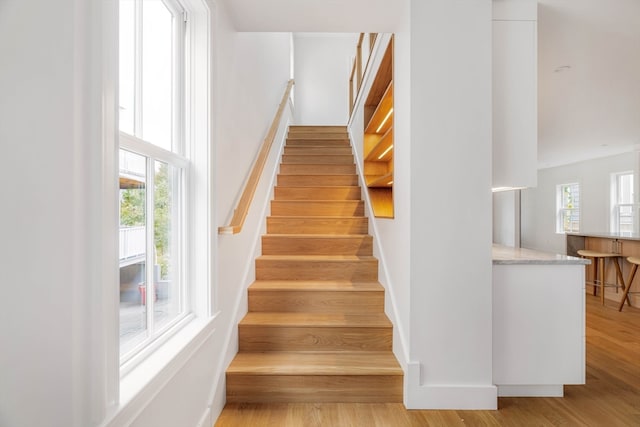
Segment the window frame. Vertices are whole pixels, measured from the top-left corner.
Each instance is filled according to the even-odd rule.
[[[190,149],[192,142],[187,134],[188,124],[186,120],[187,103],[189,96],[190,84],[186,80],[186,71],[191,59],[187,53],[189,40],[187,36],[189,28],[186,11],[181,4],[173,0],[160,0],[172,15],[172,37],[171,62],[172,66],[171,111],[171,151],[142,139],[142,62],[143,50],[141,38],[144,17],[140,14],[144,0],[135,0],[134,60],[136,64],[134,68],[134,120],[133,127],[134,135],[119,131],[118,149],[130,151],[146,158],[146,204],[147,208],[146,229],[151,231],[147,233],[147,248],[153,248],[154,170],[156,162],[161,162],[176,168],[179,172],[177,191],[177,205],[174,210],[176,214],[172,228],[177,227],[176,262],[179,266],[176,279],[179,283],[179,290],[176,296],[180,301],[180,309],[178,315],[159,328],[154,326],[154,298],[147,298],[146,335],[145,339],[123,354],[119,354],[120,376],[124,376],[160,347],[193,318],[192,293],[193,281],[189,273],[189,262],[192,252],[190,231],[187,225],[187,219],[191,216],[192,204],[191,198],[194,191],[191,184],[192,162],[186,155],[194,150]],[[155,283],[152,269],[147,266],[153,265],[153,251],[148,249],[146,255],[146,283]]]
[[[558,184],[556,187],[556,233],[561,234],[574,233],[579,232],[581,223],[580,207],[581,201],[581,190],[579,182],[570,182],[572,183]],[[569,207],[565,206],[563,194],[566,188],[573,187],[577,190],[578,197],[577,200],[577,207]],[[567,214],[571,217],[577,216],[577,229],[567,228],[566,229],[564,220]],[[574,221],[569,221],[571,225]]]
[[[611,174],[611,210],[610,231],[614,233],[621,233],[620,226],[620,212],[622,207],[629,207],[631,211],[631,221],[632,233],[635,229],[636,219],[636,210],[637,204],[634,203],[635,191],[637,190],[634,188],[635,182],[635,176],[634,171],[629,171],[617,172]],[[621,178],[625,176],[631,176],[631,188],[630,203],[621,203]]]

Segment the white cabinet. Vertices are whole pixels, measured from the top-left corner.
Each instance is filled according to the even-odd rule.
[[[511,2],[521,7],[506,7],[511,4],[503,1],[494,3],[493,38],[493,187],[535,187],[537,183],[537,23],[535,1],[517,1]]]
[[[498,396],[562,396],[564,384],[585,384],[585,312],[584,265],[561,265],[555,264],[539,265],[513,264],[493,265],[493,381],[498,387]]]

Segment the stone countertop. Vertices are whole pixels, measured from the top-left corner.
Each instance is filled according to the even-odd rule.
[[[636,233],[620,232],[616,233],[614,232],[579,232],[575,233],[567,233],[567,236],[592,237],[612,239],[629,240],[640,240],[640,234]]]
[[[493,265],[511,265],[515,264],[522,265],[585,265],[590,264],[590,260],[581,258],[545,252],[522,248],[517,248],[493,244]]]

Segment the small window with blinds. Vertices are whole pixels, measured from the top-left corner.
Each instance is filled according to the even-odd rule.
[[[557,186],[557,212],[556,233],[564,233],[579,232],[580,228],[580,187],[578,183],[570,183],[568,184],[562,184]]]
[[[611,231],[619,233],[632,233],[634,230],[634,213],[635,209],[634,200],[634,176],[632,172],[623,172],[621,173],[616,173],[612,175],[611,199],[612,203],[611,216]]]

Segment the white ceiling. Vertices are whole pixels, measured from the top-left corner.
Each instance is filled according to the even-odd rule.
[[[237,31],[268,32],[392,32],[397,31],[402,15],[402,9],[408,0],[222,0],[231,15]]]
[[[640,0],[539,0],[538,16],[539,80],[539,131],[538,164],[542,168],[620,153],[640,148]],[[238,31],[331,32],[395,32],[399,27],[407,0],[224,0]]]
[[[539,62],[538,72],[539,88],[539,167],[546,167],[624,152],[640,146],[640,0],[539,0],[538,16]],[[562,66],[571,67],[558,70]]]

